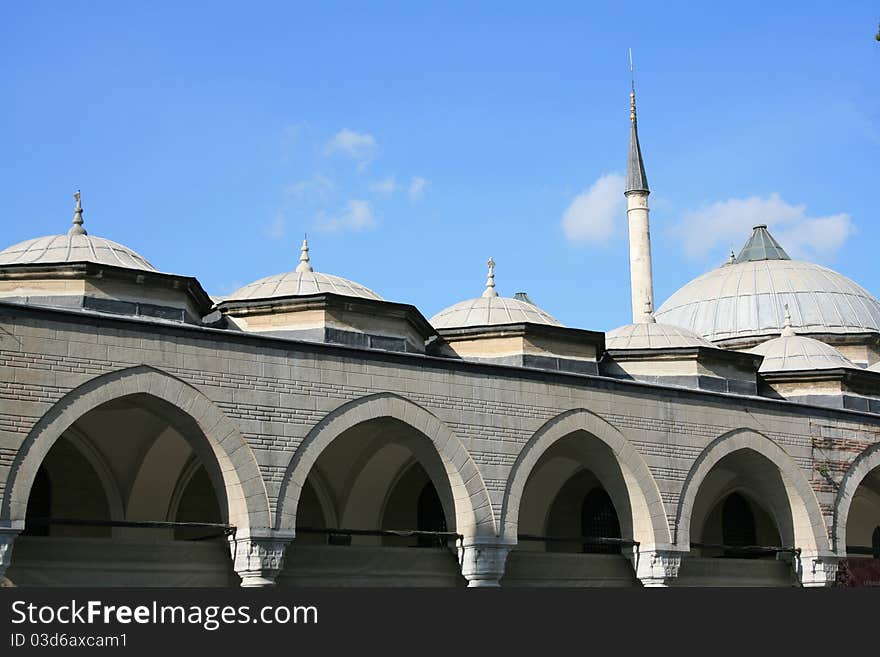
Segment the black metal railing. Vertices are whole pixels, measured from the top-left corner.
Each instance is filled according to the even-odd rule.
[[[236,526],[220,523],[188,522],[158,521],[134,521],[95,519],[61,518],[40,517],[38,518],[27,518],[25,530],[35,527],[64,526],[87,527],[112,527],[143,529],[195,529],[216,530],[213,534],[191,538],[185,540],[206,540],[212,538],[223,537],[235,534]]]
[[[430,539],[428,543],[421,541],[419,547],[445,547],[450,539],[460,542],[464,540],[464,535],[454,532],[443,532],[416,530],[374,529],[370,530],[342,528],[330,528],[296,527],[296,534],[325,534],[329,545],[350,545],[352,536],[395,537],[425,539]]]

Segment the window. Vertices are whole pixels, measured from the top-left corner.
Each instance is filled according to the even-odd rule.
[[[749,503],[745,498],[737,493],[733,493],[726,498],[722,512],[722,543],[733,548],[739,547],[752,546],[756,545],[756,532],[754,516]],[[750,556],[750,553],[734,549],[725,550],[725,556],[740,557]]]
[[[621,538],[619,522],[613,503],[605,490],[601,488],[595,488],[586,495],[582,504],[581,521],[581,533],[584,538]],[[620,552],[620,546],[615,544],[586,542],[582,545],[584,553],[605,554],[615,554]]]
[[[873,532],[872,537],[872,557],[880,559],[880,526],[877,526]]]

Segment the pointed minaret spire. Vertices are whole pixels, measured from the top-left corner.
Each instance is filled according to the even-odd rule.
[[[790,337],[796,335],[792,325],[792,320],[788,303],[783,306],[785,311],[783,329],[781,333],[781,337]]]
[[[72,225],[68,232],[68,236],[81,235],[87,235],[87,233],[83,226],[83,210],[81,202],[81,192],[78,190],[72,195],[76,202],[73,221],[72,220]]]
[[[634,75],[631,49],[630,51],[630,68],[631,76],[630,113],[631,125],[626,187],[625,192],[629,230],[631,289],[631,302],[633,323],[644,323],[653,321],[654,298],[648,200],[649,190],[638,138],[636,114]],[[649,305],[652,312],[645,311]]]
[[[310,265],[309,248],[307,234],[305,234],[301,247],[301,252],[298,265],[295,271],[298,272],[312,272],[314,268]]]
[[[486,283],[486,287],[481,297],[497,297],[499,296],[495,288],[495,260],[490,256],[487,262],[488,268],[488,274]]]

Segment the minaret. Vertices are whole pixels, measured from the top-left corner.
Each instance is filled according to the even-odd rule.
[[[651,316],[646,307],[654,308],[653,281],[650,236],[648,198],[650,192],[647,181],[638,138],[636,113],[634,81],[630,95],[631,107],[631,118],[630,141],[625,195],[627,202],[627,212],[629,228],[631,295],[633,323],[651,322]]]

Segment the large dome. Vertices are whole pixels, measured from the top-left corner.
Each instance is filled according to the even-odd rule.
[[[791,259],[769,234],[764,226],[757,226],[752,236],[736,260],[695,279],[673,294],[656,312],[657,320],[666,324],[683,327],[714,341],[779,334],[784,325],[785,306],[789,305],[794,329],[799,333],[842,334],[851,333],[880,332],[880,303],[867,291],[843,275],[816,264]]]
[[[272,275],[258,280],[243,287],[222,300],[227,301],[240,301],[312,295],[324,293],[331,293],[345,296],[377,300],[383,300],[378,294],[363,285],[341,277],[313,271],[310,263],[308,242],[304,239],[301,250],[300,263],[295,271]]]
[[[688,330],[652,321],[648,322],[625,325],[606,333],[605,345],[607,350],[628,350],[689,348],[700,347],[717,348],[712,343]]]

